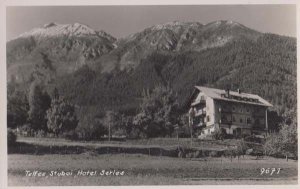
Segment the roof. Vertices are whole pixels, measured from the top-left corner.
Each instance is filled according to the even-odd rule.
[[[235,102],[250,104],[264,106],[270,107],[274,106],[267,101],[259,96],[254,94],[244,93],[243,92],[241,93],[234,91],[230,91],[230,95],[236,98],[228,98],[223,95],[226,94],[225,90],[218,89],[205,87],[201,86],[195,86],[195,88],[202,92],[206,95],[212,98],[217,100],[221,100]],[[255,100],[256,98],[256,102],[252,101],[250,100]]]

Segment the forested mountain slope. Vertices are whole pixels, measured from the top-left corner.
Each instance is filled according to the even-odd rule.
[[[48,25],[43,29],[35,30],[7,43],[7,58],[8,76],[17,76],[25,89],[32,80],[32,74],[37,73],[35,69],[40,69],[46,59],[53,71],[43,67],[42,74],[55,78],[46,84],[49,91],[56,87],[60,94],[71,100],[80,110],[81,114],[100,114],[109,109],[130,113],[135,113],[141,99],[142,93],[152,89],[158,85],[169,85],[177,94],[178,101],[182,108],[192,92],[195,85],[201,85],[225,89],[229,87],[233,90],[240,89],[245,92],[257,94],[271,102],[278,113],[283,114],[296,109],[296,39],[277,35],[260,33],[235,22],[229,21],[218,21],[203,25],[197,22],[186,23],[182,22],[173,22],[152,26],[142,31],[116,41],[112,36],[103,32],[97,32],[82,24],[64,25],[58,25],[54,24]],[[49,33],[47,27],[54,28]],[[68,35],[63,34],[67,27]]]

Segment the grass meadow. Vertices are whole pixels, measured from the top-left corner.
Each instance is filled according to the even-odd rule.
[[[11,154],[8,155],[8,182],[9,186],[32,186],[39,185],[52,186],[75,185],[167,185],[204,184],[297,184],[297,161],[293,160],[286,161],[282,159],[269,158],[257,159],[252,156],[246,156],[243,158],[231,160],[223,157],[215,158],[211,157],[194,159],[188,158],[176,158],[161,156],[152,156],[137,154],[99,154],[89,152],[81,154],[70,154],[66,155],[56,154],[37,155]],[[113,170],[124,171],[124,176],[119,176],[111,175],[107,176],[98,174],[92,176],[76,176],[77,170],[90,171],[96,171],[99,173],[103,170],[109,171]],[[273,175],[267,174],[261,175],[261,168],[281,168],[279,174],[274,173]],[[25,170],[30,171],[36,171],[45,172],[49,176],[38,177],[32,177],[26,176]],[[50,176],[50,171],[69,171],[74,174],[71,176]]]

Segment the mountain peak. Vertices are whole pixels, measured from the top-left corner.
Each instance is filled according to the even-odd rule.
[[[223,26],[229,26],[234,27],[232,26],[246,27],[241,24],[235,21],[229,20],[219,20],[217,21],[216,21],[205,24],[205,26],[216,26],[214,27]]]
[[[151,27],[153,31],[154,30],[171,29],[176,29],[181,27],[194,26],[202,26],[202,24],[198,22],[188,22],[174,21],[170,21],[172,22],[168,22],[160,24],[155,25]]]
[[[28,32],[22,33],[19,37],[25,38],[28,37],[40,38],[43,37],[52,37],[71,36],[79,36],[77,37],[86,36],[97,35],[97,32],[93,29],[86,25],[78,23],[77,22],[72,24],[60,24],[53,22],[49,22],[51,23],[46,24],[42,27],[35,28]]]
[[[47,28],[57,26],[58,24],[54,22],[50,22],[50,23],[44,25],[44,28]]]

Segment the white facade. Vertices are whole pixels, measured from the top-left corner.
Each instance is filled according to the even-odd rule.
[[[190,115],[190,122],[193,127],[201,130],[201,134],[208,135],[206,134],[211,134],[217,130],[215,129],[220,129],[230,135],[239,136],[255,134],[266,134],[268,128],[267,119],[267,108],[271,105],[260,97],[256,95],[249,94],[237,92],[230,92],[222,90],[209,88],[199,87],[200,89],[196,90],[193,95],[191,102],[191,106],[189,111]]]

